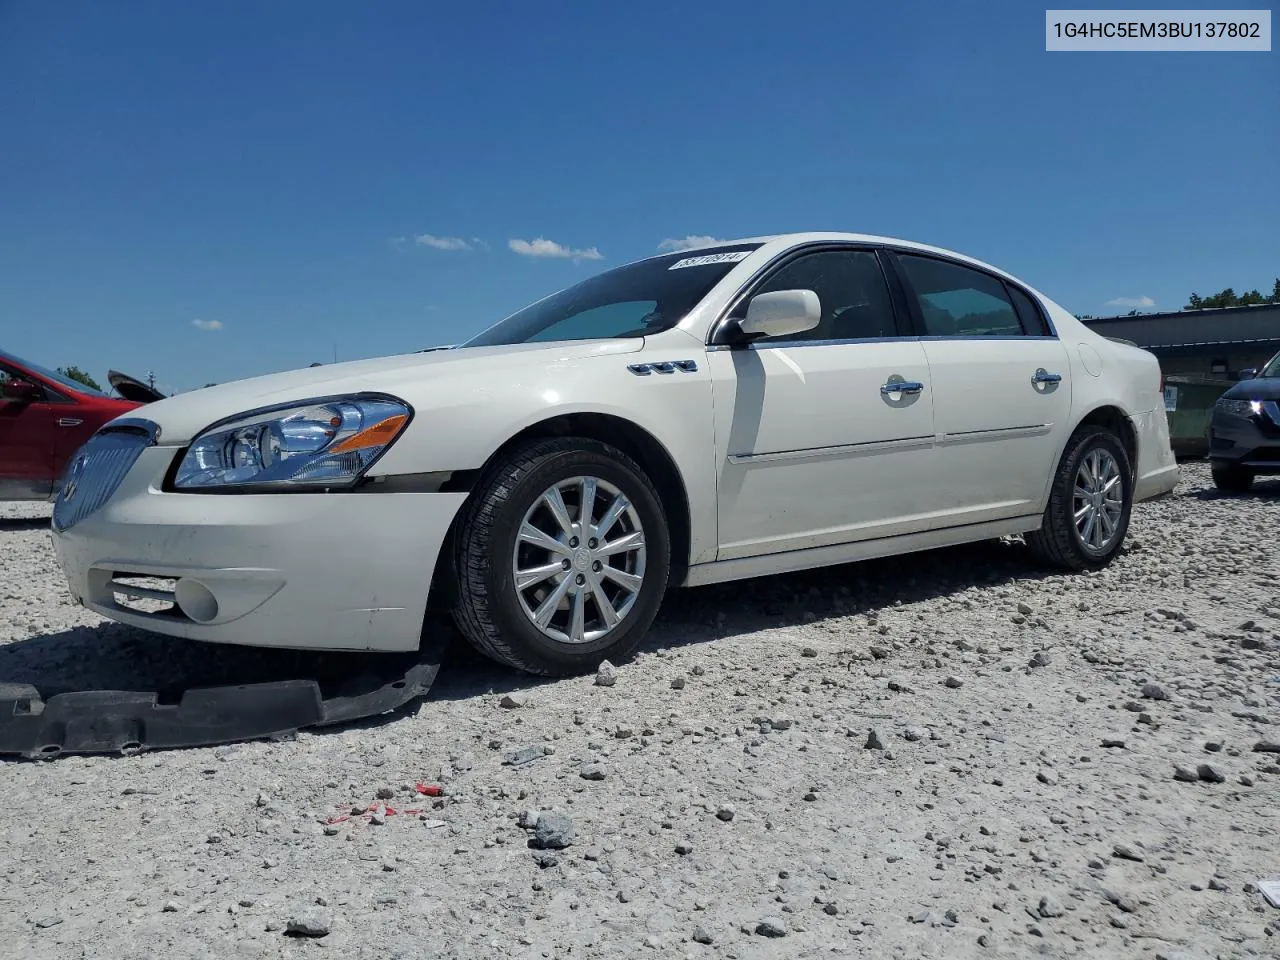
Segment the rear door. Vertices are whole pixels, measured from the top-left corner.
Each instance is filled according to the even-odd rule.
[[[1038,514],[1047,484],[1070,428],[1071,396],[1070,367],[1065,347],[1054,334],[1046,315],[1027,291],[995,275],[946,258],[897,251],[892,258],[905,290],[925,352],[934,393],[939,507],[949,515],[948,526]]]
[[[784,338],[770,338],[735,347],[711,346],[708,356],[714,391],[717,457],[719,461],[718,511],[721,561],[923,530],[930,526],[935,475],[932,463],[934,403],[923,346],[902,332],[879,257],[874,250],[838,247],[801,252],[781,263],[746,292],[748,296],[785,289],[813,289],[821,303],[821,321],[816,329]]]
[[[54,431],[52,407],[45,399],[29,402],[17,402],[0,397],[0,500],[47,498],[52,490],[54,467]],[[9,379],[31,380],[18,370],[0,362],[0,384]]]

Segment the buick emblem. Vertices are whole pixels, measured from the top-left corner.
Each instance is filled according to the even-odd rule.
[[[77,491],[78,483],[83,473],[85,464],[85,457],[79,456],[73,461],[63,492],[63,498],[65,502],[70,502],[75,496]]]

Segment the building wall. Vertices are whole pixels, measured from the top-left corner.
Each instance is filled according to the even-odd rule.
[[[1240,369],[1261,366],[1280,350],[1280,304],[1148,314],[1131,317],[1095,318],[1081,321],[1100,335],[1129,340],[1157,355],[1165,375],[1201,375],[1236,379]]]

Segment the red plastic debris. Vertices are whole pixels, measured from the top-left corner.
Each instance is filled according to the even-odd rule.
[[[344,822],[356,816],[362,819],[366,819],[381,808],[384,816],[409,815],[419,815],[425,812],[423,809],[417,808],[399,810],[387,804],[376,802],[372,802],[366,807],[363,813],[356,815],[348,813],[331,817],[325,821],[328,826]],[[430,797],[439,797],[443,795],[441,787],[434,784],[426,784],[419,782],[414,785],[415,792]]]

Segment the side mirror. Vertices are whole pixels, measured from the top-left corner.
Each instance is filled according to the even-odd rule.
[[[43,399],[43,391],[38,385],[29,381],[18,379],[10,379],[5,381],[0,389],[0,395],[6,400],[21,403],[31,403]]]
[[[1258,374],[1258,370],[1255,368],[1246,368],[1239,371],[1238,376],[1238,380],[1247,380],[1256,378]]]
[[[821,318],[821,305],[817,294],[811,290],[794,289],[758,294],[749,301],[746,317],[739,321],[739,327],[745,335],[775,337],[787,336],[810,330],[817,326]]]

